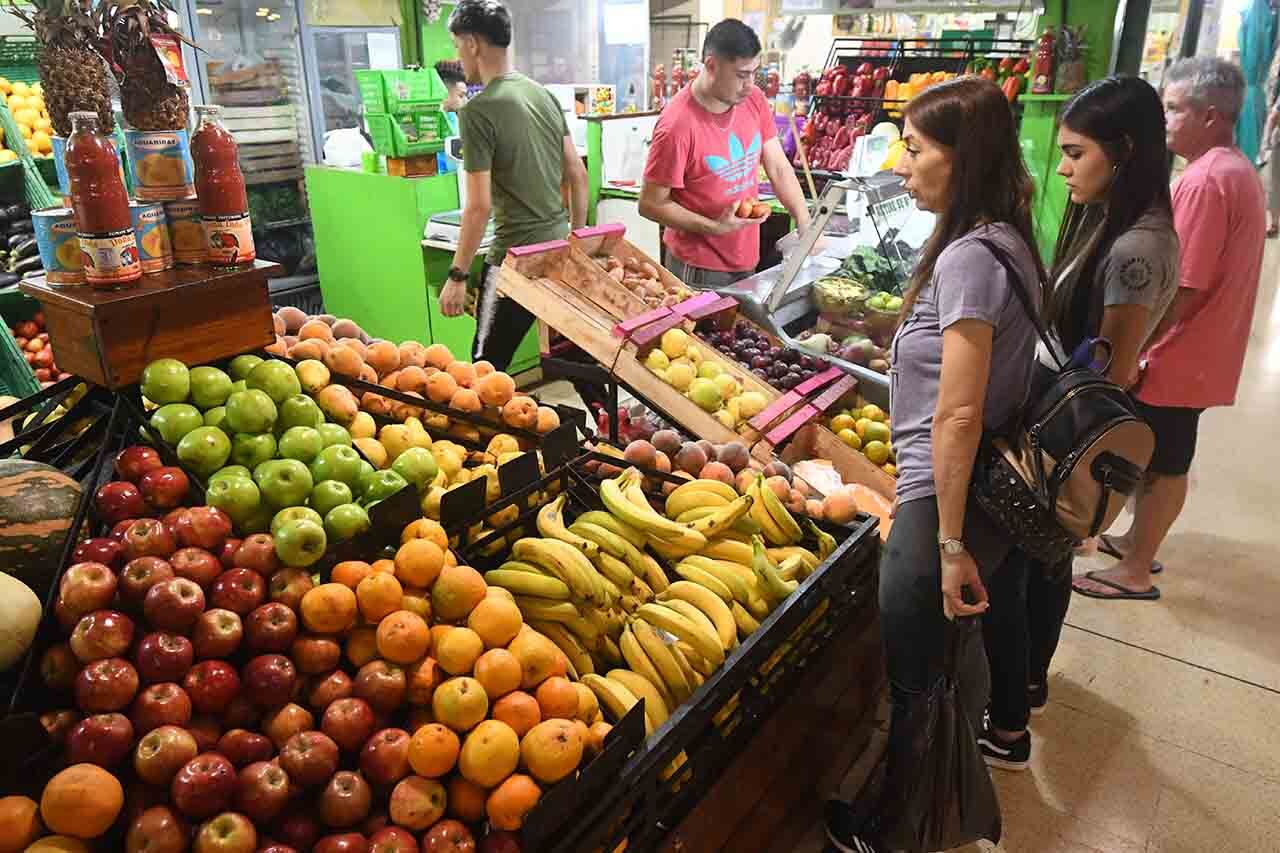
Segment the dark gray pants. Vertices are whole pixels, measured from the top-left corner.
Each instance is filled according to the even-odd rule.
[[[735,272],[727,272],[708,270],[687,264],[667,250],[665,265],[674,276],[691,288],[704,290],[725,287],[750,276],[754,274],[754,270]]]

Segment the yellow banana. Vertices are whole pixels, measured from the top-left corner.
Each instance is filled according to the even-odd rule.
[[[823,561],[833,553],[838,546],[837,540],[830,534],[823,530],[811,519],[806,519],[806,523],[810,530],[818,540],[819,544],[819,560]]]
[[[517,571],[550,577],[555,577],[551,572],[535,564],[529,562],[514,560],[508,560],[499,566],[499,569]]]
[[[640,606],[635,613],[638,617],[682,640],[716,667],[723,665],[725,657],[713,625],[707,619],[705,626],[691,619],[671,606],[653,603]]]
[[[602,707],[606,709],[613,716],[615,724],[621,720],[639,700],[635,694],[620,683],[595,673],[590,673],[582,676],[581,682],[594,692]],[[647,733],[651,733],[652,728],[647,719],[646,713],[646,725]]]
[[[752,596],[755,579],[745,567],[738,567],[738,564],[715,560],[697,555],[684,558],[682,565],[694,567],[709,574],[726,587],[731,594],[730,598],[745,605],[749,603]],[[750,583],[746,579],[747,575],[751,577]],[[740,573],[739,568],[745,570]]]
[[[590,566],[584,555],[567,545],[556,540],[528,537],[513,543],[512,554],[519,560],[532,563],[546,569],[569,586],[577,597],[600,604],[605,602],[604,590],[594,581],[594,568],[589,572],[584,570],[581,563],[574,559],[566,557],[566,552],[581,558]],[[565,546],[563,550],[554,549],[553,543]]]
[[[669,704],[663,697],[657,686],[644,676],[627,669],[613,669],[608,672],[606,677],[621,684],[639,698],[643,699],[646,716],[656,730],[669,718]]]
[[[575,522],[587,523],[599,526],[625,539],[637,548],[643,547],[645,540],[642,532],[632,527],[608,512],[602,511],[589,511],[579,515]]]
[[[799,546],[784,546],[768,549],[766,552],[772,562],[780,564],[785,560],[795,557],[799,558],[804,564],[804,571],[802,577],[807,577],[821,562],[820,558],[807,549]]]
[[[678,519],[685,514],[696,511],[719,509],[729,504],[732,500],[719,493],[696,487],[682,492],[678,495],[674,492],[668,496],[664,505],[664,509],[668,517]],[[685,484],[689,486],[694,484]]]
[[[603,551],[616,558],[623,558],[630,544],[626,539],[599,525],[579,520],[568,528],[571,532],[593,542]]]
[[[731,612],[741,639],[751,635],[761,625],[743,606],[736,602],[731,605]]]
[[[636,574],[643,574],[645,581],[655,594],[666,589],[669,584],[666,574],[659,563],[649,554],[643,552],[639,552],[644,572]]]
[[[658,689],[664,700],[664,704],[669,708],[674,708],[674,699],[660,673],[641,646],[630,625],[623,630],[618,642],[619,649],[628,667],[648,680]]]
[[[803,558],[797,555],[786,558],[779,563],[777,571],[779,576],[785,581],[789,581],[793,580],[798,581],[804,579],[812,571],[807,566]]]
[[[631,569],[619,559],[602,551],[596,557],[593,562],[597,570],[606,578],[613,583],[624,593],[629,591],[635,576]]]
[[[582,552],[589,558],[593,558],[599,551],[599,545],[567,529],[562,514],[566,496],[562,494],[552,501],[544,505],[538,512],[536,518],[537,529],[542,536],[549,539],[555,539],[571,545]]]
[[[761,493],[762,488],[760,480],[758,479],[748,487],[748,493],[756,499],[751,508],[750,515],[761,527],[764,538],[772,545],[784,545],[789,544],[785,533],[778,525],[768,511]]]
[[[783,544],[796,544],[803,538],[803,532],[791,514],[774,491],[763,482],[762,475],[758,480],[758,490],[768,513],[787,539]]]
[[[758,579],[757,587],[762,596],[773,606],[777,606],[791,594],[798,586],[798,582],[785,580],[778,575],[777,570],[770,562],[762,541],[760,537],[753,537],[754,556],[752,567]]]
[[[566,601],[570,598],[571,592],[568,586],[557,578],[521,571],[496,569],[486,572],[484,578],[487,584],[505,589],[513,593],[533,597]]]
[[[644,529],[651,542],[656,537],[673,546],[690,549],[692,553],[706,546],[706,537],[686,525],[680,524],[662,515],[651,507],[638,482],[633,480],[625,487],[624,492],[629,502],[643,512],[647,511],[651,519]]]
[[[691,564],[686,560],[679,563],[674,567],[674,571],[687,582],[694,582],[726,601],[734,600],[734,596],[732,590],[712,573]],[[658,600],[663,600],[660,595]]]
[[[700,552],[701,556],[719,560],[725,560],[749,567],[752,559],[752,550],[749,544],[732,539],[716,538],[709,541],[707,547]]]
[[[552,601],[545,599],[516,595],[515,602],[526,619],[531,620],[557,622],[562,623],[580,618],[580,614],[576,607],[569,601]]]
[[[689,686],[690,696],[704,681],[704,677],[691,664],[679,642],[668,647],[673,658]]]
[[[721,481],[707,478],[700,478],[682,484],[672,491],[667,500],[667,508],[668,514],[674,516],[684,510],[673,511],[673,503],[677,507],[685,500],[685,496],[691,493],[708,493],[720,496],[727,503],[736,499],[739,495],[733,487]]]
[[[747,536],[762,532],[759,525],[747,512],[739,518],[723,532]],[[688,510],[677,517],[677,521],[683,523],[691,523],[710,516],[732,505],[725,504],[719,507],[702,507]]]
[[[598,643],[597,651],[602,659],[608,666],[613,667],[621,666],[625,663],[619,647],[615,641],[609,636],[605,634],[601,634]]]
[[[754,502],[754,497],[745,494],[719,510],[690,523],[689,527],[709,540],[735,525],[738,520],[746,516]]]
[[[677,599],[692,606],[702,613],[713,625],[725,651],[732,649],[737,643],[737,628],[732,611],[728,605],[708,588],[688,581],[679,581],[671,585],[662,595],[659,600],[671,605],[675,603],[672,599]]]
[[[565,625],[554,622],[531,621],[529,625],[548,638],[561,650],[578,674],[577,680],[581,680],[581,676],[595,672],[594,663],[590,655],[577,636],[567,629]]]
[[[687,700],[692,694],[693,686],[688,679],[684,669],[676,659],[674,646],[667,644],[646,621],[635,619],[623,634],[624,641],[629,636],[638,643],[640,649],[662,679],[666,689],[673,701],[673,708]],[[624,643],[620,643],[624,656],[630,661]]]
[[[567,619],[559,623],[564,625],[570,632],[574,634],[589,653],[594,651],[598,646],[602,631],[584,616],[580,615],[575,619]]]
[[[657,537],[650,537],[648,541],[649,546],[657,555],[670,562],[676,561],[682,558],[698,552],[699,548],[695,546],[674,545]]]
[[[654,599],[655,594],[651,587],[642,579],[634,576],[631,587],[631,594],[635,597],[642,603],[646,603]]]
[[[678,598],[671,598],[660,602],[664,605],[679,613],[691,622],[697,625],[699,629],[720,640],[720,634],[716,625],[702,610],[685,600]],[[722,651],[729,651],[721,644]]]
[[[629,485],[624,489],[615,479],[607,479],[602,481],[600,489],[601,498],[610,512],[626,523],[648,534],[664,540],[688,541],[692,532],[688,528],[660,515],[650,507],[637,484]],[[640,495],[638,502],[634,495]]]
[[[699,683],[714,674],[716,667],[702,655],[697,652],[689,643],[680,640],[676,647],[696,673],[700,676]]]

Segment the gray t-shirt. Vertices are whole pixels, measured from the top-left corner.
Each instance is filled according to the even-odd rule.
[[[1001,428],[1024,403],[1029,388],[1036,334],[1034,327],[1013,291],[1004,267],[978,239],[985,238],[1004,248],[1020,269],[1023,286],[1030,288],[1033,306],[1040,301],[1033,252],[1009,224],[1000,223],[978,227],[951,244],[938,257],[932,282],[921,289],[912,311],[899,328],[892,345],[890,370],[892,433],[898,468],[897,495],[900,503],[935,495],[931,428],[939,394],[944,329],[961,320],[976,319],[994,326],[993,348],[983,418],[986,429]]]
[[[1150,308],[1144,338],[1144,343],[1156,328],[1176,294],[1179,280],[1179,242],[1169,215],[1156,211],[1148,211],[1137,220],[1132,228],[1118,236],[1097,270],[1097,281],[1104,289],[1104,307],[1120,305],[1143,305]],[[1037,357],[1046,367],[1057,368],[1042,342],[1037,348]],[[1051,338],[1059,358],[1065,361],[1066,357],[1056,336],[1051,331]]]

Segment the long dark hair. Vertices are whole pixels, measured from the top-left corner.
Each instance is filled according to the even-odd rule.
[[[1070,202],[1060,227],[1054,255],[1053,288],[1046,317],[1068,353],[1099,329],[1104,308],[1104,288],[1096,281],[1097,271],[1116,240],[1150,210],[1172,217],[1169,164],[1163,106],[1155,89],[1137,77],[1110,77],[1094,82],[1075,95],[1062,110],[1060,124],[1098,143],[1115,170],[1105,197],[1100,203],[1084,205]]]
[[[947,209],[939,212],[935,228],[923,250],[904,299],[902,317],[908,316],[920,291],[932,278],[938,257],[946,247],[982,223],[1009,223],[1025,241],[1036,265],[1039,287],[1043,288],[1045,274],[1036,247],[1031,214],[1034,185],[1023,161],[1012,110],[1003,92],[992,82],[976,76],[966,76],[930,87],[908,103],[903,112],[914,128],[952,152],[952,175]]]

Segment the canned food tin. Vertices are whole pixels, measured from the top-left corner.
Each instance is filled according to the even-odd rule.
[[[33,212],[32,217],[39,255],[46,274],[46,281],[52,285],[80,285],[86,283],[74,212],[69,208],[52,208]]]
[[[173,256],[176,263],[187,265],[204,263],[207,255],[204,228],[199,210],[198,201],[194,196],[180,200],[165,202],[163,206],[168,224],[172,242]]]
[[[135,198],[147,201],[184,199],[194,194],[193,169],[187,130],[149,131],[125,130],[129,169]]]
[[[174,257],[163,205],[159,203],[132,202],[129,206],[138,248],[140,262],[144,273],[153,273],[172,268],[174,264]]]

